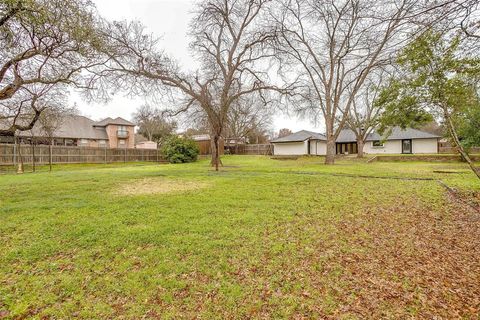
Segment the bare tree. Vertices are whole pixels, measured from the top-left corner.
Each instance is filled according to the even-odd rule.
[[[265,9],[273,2],[270,0],[213,0],[200,2],[190,28],[191,41],[190,49],[199,60],[200,66],[196,72],[188,73],[182,72],[175,62],[157,49],[157,40],[145,35],[140,24],[116,24],[109,34],[110,38],[117,44],[110,56],[114,61],[108,70],[103,70],[98,74],[99,80],[107,86],[127,89],[132,94],[145,93],[168,94],[172,100],[176,100],[177,104],[172,113],[177,114],[196,106],[203,110],[208,120],[215,148],[211,163],[218,169],[220,162],[218,146],[227,124],[229,112],[233,103],[244,96],[256,93],[265,101],[269,100],[268,91],[287,92],[272,85],[268,76],[269,63],[272,53],[265,44],[276,35],[263,27]]]
[[[364,154],[364,148],[366,140],[379,124],[379,120],[383,110],[383,106],[376,103],[376,101],[381,90],[380,88],[384,81],[383,73],[381,72],[377,77],[371,77],[359,91],[352,101],[352,105],[348,115],[345,117],[346,121],[346,127],[347,127],[354,132],[358,148],[357,158],[363,158]]]
[[[479,14],[480,8],[480,3],[476,0],[445,0],[433,2],[425,8],[432,17],[428,25],[433,27],[437,30],[460,30],[467,37],[475,39],[480,39],[480,18]]]
[[[7,0],[0,3],[0,73],[0,120],[8,125],[0,129],[0,135],[14,136],[16,131],[26,131],[32,128],[51,100],[62,96],[59,92],[71,86],[83,89],[89,88],[88,78],[84,72],[90,68],[104,63],[97,49],[105,44],[97,31],[100,26],[93,4],[88,0]]]
[[[147,104],[138,108],[136,112],[132,115],[135,122],[139,128],[138,133],[140,134],[149,140],[157,142],[160,146],[165,140],[165,139],[174,133],[177,127],[176,122],[168,120],[162,111]]]
[[[463,3],[459,6],[461,7],[463,16],[460,23],[460,26],[463,32],[469,37],[476,39],[480,39],[480,15],[479,17],[480,5],[477,0],[470,0],[465,2],[467,3]]]
[[[287,81],[293,77],[302,88],[292,101],[299,113],[309,114],[323,119],[325,123],[327,142],[326,164],[333,164],[335,155],[335,142],[345,123],[356,96],[375,69],[389,62],[393,54],[406,39],[406,32],[411,30],[412,26],[407,23],[418,10],[415,0],[386,0],[382,1],[364,0],[283,0],[278,10],[272,12],[272,17],[277,26],[278,34],[277,53],[282,62],[282,71]]]
[[[277,137],[280,138],[288,136],[294,133],[289,129],[287,128],[283,128],[279,130]]]
[[[20,13],[26,10],[27,7],[26,4],[29,1],[11,0],[4,0],[0,5],[0,28],[4,25],[11,19]]]
[[[228,124],[226,134],[227,141],[234,139],[247,141],[247,137],[251,136],[259,132],[267,131],[272,121],[272,113],[270,109],[265,107],[264,103],[253,94],[245,99],[237,100],[231,107],[228,117]]]

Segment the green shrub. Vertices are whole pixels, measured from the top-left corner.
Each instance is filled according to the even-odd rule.
[[[192,162],[196,161],[199,153],[199,149],[197,145],[194,140],[187,138],[182,138],[177,136],[173,136],[165,142],[162,148],[162,152],[166,159],[171,163],[185,163]]]

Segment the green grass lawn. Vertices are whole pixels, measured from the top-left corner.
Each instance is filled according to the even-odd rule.
[[[36,174],[0,175],[0,319],[47,318],[57,319],[226,318],[336,318],[345,319],[368,318],[455,318],[478,319],[480,310],[480,214],[471,207],[479,204],[480,184],[463,163],[368,163],[347,159],[334,166],[324,166],[321,157],[284,161],[272,160],[265,157],[224,156],[225,167],[218,173],[211,170],[207,161],[181,165],[129,164],[124,165],[56,166],[51,174],[42,169]],[[449,196],[437,180],[441,180],[468,198],[470,206]]]

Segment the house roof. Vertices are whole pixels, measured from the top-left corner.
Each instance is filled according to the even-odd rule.
[[[281,138],[275,139],[270,142],[275,143],[279,143],[296,142],[300,142],[311,139],[314,140],[326,140],[326,137],[322,134],[304,130],[301,131],[297,132],[287,136]]]
[[[109,117],[107,118],[95,123],[94,126],[103,127],[107,126],[108,125],[120,125],[131,126],[135,126],[135,124],[131,122],[120,117],[113,119]]]
[[[83,116],[75,115],[69,115],[65,116],[63,121],[59,128],[54,132],[54,138],[80,138],[87,139],[104,140],[108,140],[107,134],[104,128],[98,128],[94,127],[95,121]],[[23,132],[19,135],[26,137],[33,135],[39,137],[44,135],[41,130],[41,126],[39,122],[37,122],[32,130]]]
[[[410,128],[403,129],[399,127],[394,127],[391,133],[385,140],[392,140],[415,139],[422,139],[437,138],[441,138],[441,136],[422,131],[416,129]],[[354,132],[349,129],[345,129],[341,131],[337,140],[338,143],[347,142],[355,142],[356,138]],[[366,139],[366,141],[371,141],[384,140],[385,136],[381,136],[378,132],[371,132]]]
[[[402,129],[399,127],[394,127],[391,133],[385,140],[419,139],[440,138],[440,136],[415,129],[412,128]],[[284,137],[273,140],[272,143],[293,142],[301,142],[309,139],[316,140],[326,140],[326,137],[322,134],[303,130]],[[336,143],[356,142],[356,138],[354,132],[349,129],[343,129],[340,133],[337,139]],[[370,141],[383,140],[383,137],[376,132],[368,134],[366,141]]]
[[[194,135],[190,137],[195,141],[207,141],[211,140],[211,138],[209,134],[203,134],[199,135]]]

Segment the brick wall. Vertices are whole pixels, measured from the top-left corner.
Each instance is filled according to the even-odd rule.
[[[119,145],[119,140],[120,140],[117,134],[117,132],[120,128],[122,126],[116,125],[110,125],[106,126],[106,132],[109,139],[109,147],[112,148],[127,148],[131,149],[135,147],[135,143],[134,138],[135,134],[133,126],[126,126],[126,128],[128,132],[128,138],[124,139],[127,143],[123,146]]]

